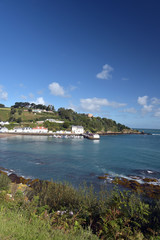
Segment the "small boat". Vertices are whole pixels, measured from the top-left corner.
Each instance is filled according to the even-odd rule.
[[[90,134],[90,136],[89,134],[87,138],[91,140],[99,140],[100,139],[100,135],[98,134]]]

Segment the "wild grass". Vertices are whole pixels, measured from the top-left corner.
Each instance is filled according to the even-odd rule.
[[[25,210],[11,209],[4,207],[1,203],[0,218],[0,239],[3,240],[8,239],[13,240],[11,239],[22,240],[36,240],[34,239],[41,240],[47,240],[54,239],[61,240],[66,239],[70,240],[75,239],[79,240],[86,239],[99,239],[90,232],[92,231],[77,230],[73,230],[69,232],[67,232],[63,230],[58,229],[54,229],[46,219],[41,218],[36,215],[31,216],[33,217],[28,218],[28,215]]]
[[[0,121],[8,121],[9,120],[10,108],[0,108]]]
[[[8,189],[9,183],[5,174],[4,177],[0,177],[0,188],[4,190],[0,190],[0,239],[78,239],[109,239],[140,240],[145,239],[156,240],[160,239],[160,202],[155,200],[149,200],[141,196],[128,191],[122,191],[115,189],[111,192],[104,190],[97,194],[94,191],[93,187],[88,187],[84,185],[76,189],[71,185],[67,183],[57,183],[45,181],[35,181],[30,188],[26,187],[23,191],[18,189],[17,185],[11,185],[12,187]]]
[[[18,119],[20,117],[23,122],[28,122],[44,120],[51,118],[52,118],[56,117],[54,113],[36,113],[36,114],[32,112],[24,111],[24,109],[22,109],[22,113],[20,115],[17,109],[16,110],[16,111],[13,116],[14,116],[15,119]],[[12,108],[0,108],[0,121],[9,121],[9,119],[11,115],[10,113],[11,109]]]

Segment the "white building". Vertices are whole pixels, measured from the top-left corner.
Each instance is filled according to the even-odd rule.
[[[63,124],[65,122],[63,121],[52,119],[47,119],[44,121],[47,121],[57,123]]]
[[[3,133],[8,132],[8,129],[5,127],[4,127],[0,129],[0,133]]]
[[[72,133],[79,134],[83,134],[84,133],[84,129],[83,126],[72,126]]]
[[[1,126],[8,125],[9,125],[9,122],[5,122],[1,121],[0,124]]]
[[[33,109],[32,112],[35,113],[41,113],[43,111],[39,109]]]
[[[32,128],[32,132],[35,133],[47,133],[48,131],[48,129],[43,127],[37,126],[36,128]]]
[[[24,127],[23,130],[24,133],[32,133],[32,128],[28,127]]]

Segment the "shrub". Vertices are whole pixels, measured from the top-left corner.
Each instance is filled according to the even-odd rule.
[[[7,190],[9,187],[9,185],[11,182],[7,175],[6,175],[3,173],[1,173],[0,176],[0,190]]]

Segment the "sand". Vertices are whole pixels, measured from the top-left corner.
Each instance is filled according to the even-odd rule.
[[[2,138],[14,136],[14,134],[1,133],[0,134],[0,138]]]

